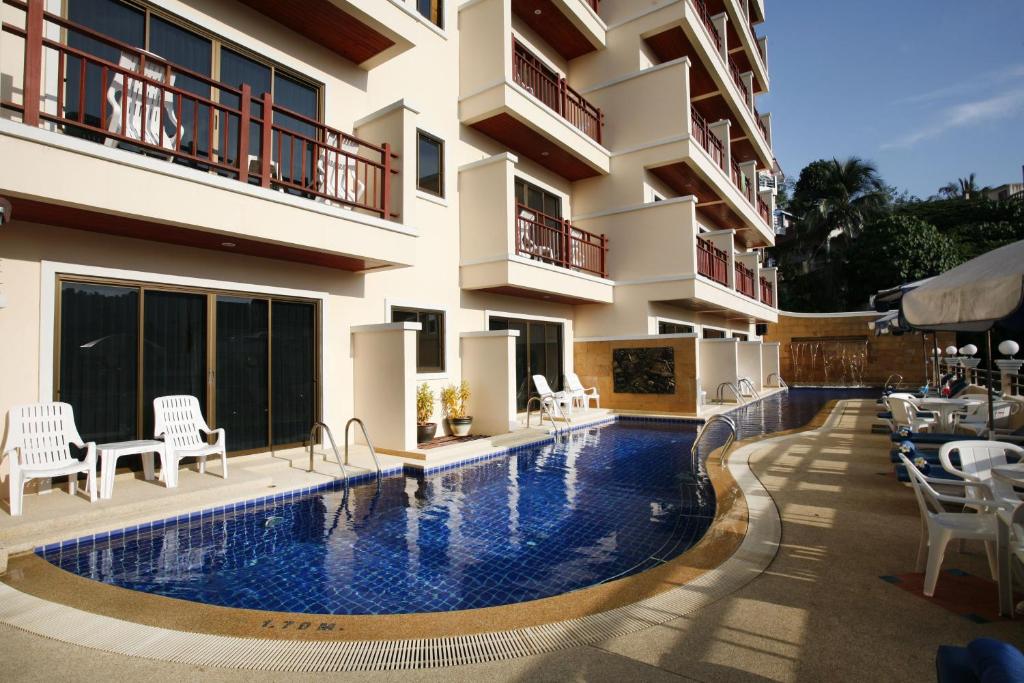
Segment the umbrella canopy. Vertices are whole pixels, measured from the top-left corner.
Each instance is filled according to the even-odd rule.
[[[903,295],[901,303],[902,318],[911,326],[919,329],[979,332],[990,330],[996,322],[1001,322],[1015,328],[1024,326],[1024,239],[984,254],[925,282]]]
[[[903,296],[908,292],[930,281],[932,278],[925,279],[900,285],[889,289],[881,290],[876,294],[871,297],[870,303],[874,310],[881,313],[898,309]]]
[[[900,328],[899,314],[899,310],[893,310],[884,314],[880,317],[873,321],[868,323],[869,329],[873,330],[876,336],[892,333],[898,331],[903,332]]]

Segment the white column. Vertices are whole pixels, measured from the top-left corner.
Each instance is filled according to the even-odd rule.
[[[723,12],[710,18],[721,36],[721,56],[724,62],[728,65],[729,58],[728,57],[729,52],[727,27],[728,21],[728,13]]]
[[[468,332],[461,335],[462,378],[468,382],[471,390],[470,411],[473,418],[473,431],[480,434],[495,435],[505,434],[517,427],[516,404],[515,343],[520,333],[516,330]]]
[[[1005,395],[1012,395],[1011,380],[1011,376],[1019,376],[1022,366],[1024,366],[1024,361],[1008,359],[1003,359],[994,361],[1000,372],[1001,380],[1001,386]]]
[[[416,335],[423,326],[419,323],[405,322],[358,326],[352,328],[354,416],[362,419],[375,444],[380,450],[410,451],[416,448],[416,424],[415,401],[416,379]]]

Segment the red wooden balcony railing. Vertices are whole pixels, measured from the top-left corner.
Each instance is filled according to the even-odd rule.
[[[376,146],[274,103],[271,93],[253,94],[249,85],[232,87],[44,10],[43,0],[1,0],[5,4],[25,12],[24,28],[5,22],[2,31],[24,40],[23,102],[2,101],[0,107],[19,112],[25,125],[55,127],[67,134],[114,146],[323,202],[345,206],[391,219],[391,178],[395,156],[387,143]],[[55,27],[64,38],[70,33],[86,37],[120,53],[118,64],[51,38]],[[42,81],[44,54],[46,63],[54,65],[57,76]]]
[[[517,203],[515,221],[516,234],[515,239],[517,254],[572,270],[589,273],[603,278],[607,277],[606,260],[608,242],[606,236],[593,234],[573,226],[569,220],[551,216]]]
[[[697,273],[723,285],[728,285],[728,257],[725,251],[718,249],[708,241],[697,237]]]
[[[717,49],[721,52],[722,46],[722,38],[712,19],[706,4],[705,0],[692,0],[695,9]]]
[[[602,140],[603,115],[600,109],[590,103],[574,89],[570,87],[565,79],[557,76],[536,56],[513,38],[513,78],[517,83],[574,126],[600,144]]]
[[[754,107],[754,117],[761,134],[766,142],[769,142],[769,135],[767,127],[762,119],[759,111]]]
[[[743,80],[738,67],[731,56],[729,58],[729,67],[732,78],[739,91],[742,95],[744,100],[748,107],[751,107],[751,99],[750,92]]]
[[[772,225],[771,217],[771,213],[769,205],[761,199],[760,195],[757,196],[757,212],[767,225]]]
[[[760,299],[763,304],[770,306],[774,306],[774,300],[773,289],[771,283],[768,279],[761,277],[760,280]]]
[[[737,160],[734,156],[731,160],[730,176],[735,186],[742,192],[744,191],[744,177]]]
[[[692,132],[697,141],[711,156],[715,163],[725,171],[725,159],[723,146],[721,141],[710,129],[706,120],[697,109],[691,106]]]
[[[754,271],[741,263],[735,262],[735,289],[740,293],[751,298],[755,298]]]

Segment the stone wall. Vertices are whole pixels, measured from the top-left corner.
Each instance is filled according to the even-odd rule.
[[[906,385],[924,384],[926,376],[925,360],[932,354],[932,335],[911,334],[900,336],[885,335],[877,336],[867,326],[880,315],[873,312],[826,314],[789,314],[780,312],[778,323],[770,325],[764,342],[780,342],[780,363],[782,377],[792,385],[859,384],[881,387],[892,372],[902,374]],[[939,349],[956,343],[954,333],[939,333]]]
[[[575,341],[574,346],[574,368],[585,387],[597,386],[601,397],[601,407],[606,408],[664,413],[696,414],[697,410],[697,339],[692,336],[664,336],[656,338],[647,337],[630,340]],[[672,347],[675,357],[675,394],[649,394],[615,393],[613,385],[613,349],[651,348]]]

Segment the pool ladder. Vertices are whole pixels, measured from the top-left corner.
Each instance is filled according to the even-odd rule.
[[[897,389],[904,381],[904,377],[898,373],[892,373],[887,378],[884,385],[884,391],[887,392]]]
[[[746,403],[746,402],[736,384],[729,382],[723,382],[717,387],[715,403],[725,403],[725,390],[729,388],[735,396],[738,404],[742,405]]]
[[[346,423],[344,437],[344,460],[343,462],[330,428],[323,422],[316,422],[311,429],[309,441],[309,471],[312,472],[314,468],[314,438],[316,430],[320,429],[326,434],[343,478],[347,487],[348,479],[346,467],[349,463],[349,429],[354,422],[359,425],[375,465],[378,483],[381,477],[381,470],[379,460],[365,425],[361,419],[353,417]],[[326,461],[326,452],[323,457]]]
[[[787,388],[790,386],[783,379],[779,373],[774,372],[769,375],[767,379],[767,383],[770,383],[772,378],[775,377],[778,381],[779,386],[783,388]]]
[[[759,400],[760,396],[758,392],[749,378],[741,378],[738,382],[738,388],[742,390],[746,387],[754,398]]]
[[[698,462],[705,463],[708,457],[700,457],[700,446],[709,429],[712,425],[720,423],[726,425],[729,431],[725,444],[723,445],[722,456],[723,459],[738,438],[738,432],[736,424],[730,417],[720,414],[712,416],[705,421],[698,433],[691,448],[691,461],[694,470],[696,473]]]
[[[550,409],[548,409],[540,396],[532,396],[528,401],[526,408],[527,415],[526,420],[526,428],[530,429],[530,421],[532,413],[532,404],[537,403],[540,422],[540,426],[543,426],[543,418],[546,413],[552,423],[553,427],[557,428],[554,417]],[[563,410],[560,403],[556,400],[552,399],[552,403],[555,407],[563,420],[571,426],[573,420]]]

